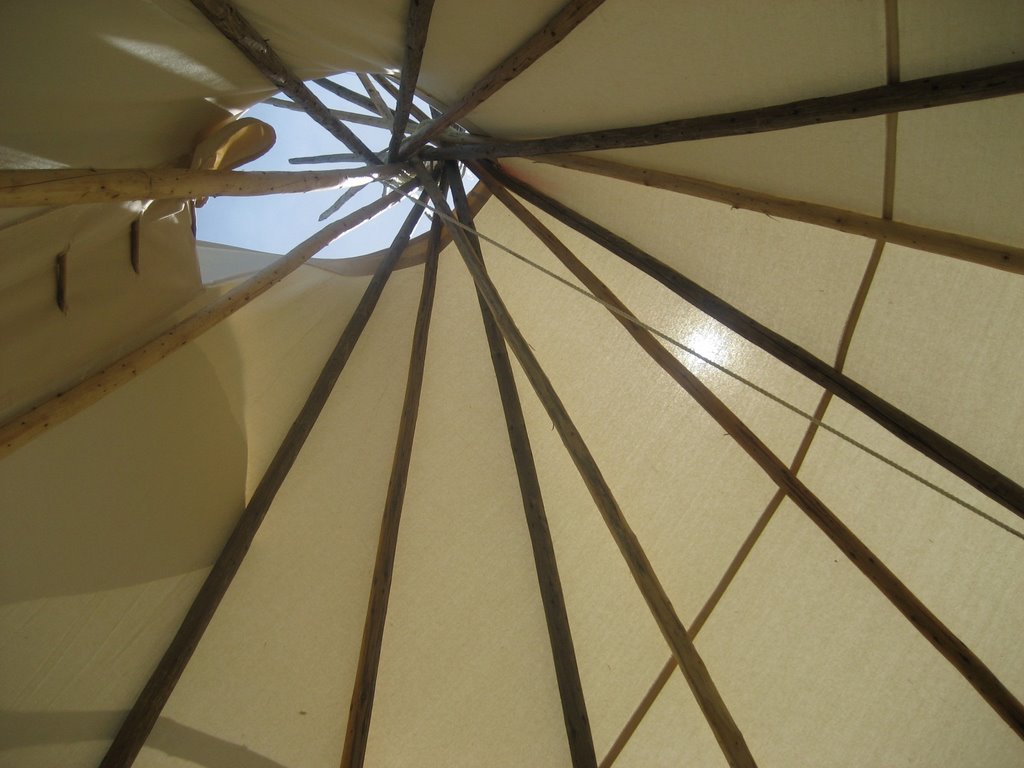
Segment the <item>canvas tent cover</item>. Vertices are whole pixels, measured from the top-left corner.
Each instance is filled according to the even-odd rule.
[[[773,483],[736,443],[642,352],[606,309],[484,242],[487,269],[606,477],[685,627],[715,594],[695,644],[759,766],[1015,766],[1024,762],[1023,740]],[[170,640],[371,278],[306,265],[191,344],[0,460],[0,766],[96,765]],[[453,244],[443,252],[366,757],[366,766],[571,765],[528,529],[473,282]],[[845,373],[1020,484],[1023,480],[1024,277],[1004,270],[533,160],[508,158],[501,167],[625,238]],[[424,266],[395,272],[354,353],[136,764],[146,766],[336,766],[341,752],[403,396]],[[607,0],[548,53],[468,115],[469,128],[499,138],[542,137],[755,108],[1022,59],[1024,7],[1020,2],[693,2]],[[0,15],[0,164],[5,168],[159,167],[189,155],[200,131],[276,90],[192,5],[182,0],[7,3]],[[1024,95],[770,132],[596,153],[596,157],[1011,245],[1024,245]],[[154,336],[225,290],[201,285],[187,207],[144,228],[140,271],[128,264],[126,231],[140,203],[0,210],[0,414],[6,422]],[[746,423],[1017,696],[1024,697],[1024,542],[711,367],[676,352]],[[608,754],[672,654],[523,370],[514,365],[550,525],[597,759]],[[641,319],[865,444],[1019,532],[1023,520],[581,234],[531,208]],[[401,67],[407,2],[247,0],[237,5],[300,78]],[[434,7],[418,87],[444,104],[454,101],[562,7],[562,0],[438,1]],[[725,758],[680,672],[673,673],[614,761],[618,766],[725,765]],[[478,230],[570,280],[575,280],[503,204],[492,198],[475,218]],[[66,312],[54,303],[54,257],[66,252]],[[760,520],[764,530],[734,573],[729,567]]]

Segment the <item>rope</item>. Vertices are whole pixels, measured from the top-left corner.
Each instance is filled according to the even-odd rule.
[[[594,302],[603,306],[617,316],[649,332],[658,338],[710,366],[827,432],[837,437],[1010,534],[1024,541],[1023,533],[875,450],[851,437],[743,376],[708,358],[690,347],[652,326],[593,295],[588,291],[483,233],[434,208],[431,203],[413,197],[411,193],[398,190],[415,204],[425,208],[429,214],[439,216],[448,223],[460,227],[533,268]],[[398,186],[386,179],[377,179],[380,184],[399,190]]]

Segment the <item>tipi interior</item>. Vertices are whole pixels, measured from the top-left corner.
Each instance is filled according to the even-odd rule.
[[[336,766],[1020,766],[1024,760],[1024,449],[1024,130],[1024,3],[904,0],[746,2],[352,0],[94,0],[6,4],[0,29],[4,113],[0,123],[0,548],[0,766],[332,767]],[[372,183],[384,194],[281,257],[196,242],[195,209],[207,196],[294,193]],[[280,91],[361,159],[349,170],[306,168],[276,175],[234,170],[273,143],[273,133],[241,112]],[[342,261],[315,257],[323,247],[406,195],[432,231],[411,240],[404,225],[386,251]],[[369,149],[303,82],[345,72],[371,73],[349,109],[392,127],[390,147]],[[463,166],[482,179],[468,197],[460,186]],[[230,276],[203,284],[200,261]],[[409,106],[418,91],[431,112]]]

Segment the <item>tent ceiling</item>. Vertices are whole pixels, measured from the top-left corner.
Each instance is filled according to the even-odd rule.
[[[1022,739],[693,400],[656,366],[604,308],[486,242],[481,251],[499,292],[593,455],[759,765],[1019,765]],[[188,609],[241,510],[253,494],[370,280],[305,265],[180,350],[0,460],[0,765],[97,765]],[[529,534],[473,281],[454,243],[443,249],[365,765],[572,765]],[[418,262],[396,271],[136,764],[150,766],[331,766],[341,756],[425,268]],[[601,224],[845,373],[1018,482],[1024,482],[1019,381],[1024,362],[1024,284],[1019,274],[532,160],[506,159],[502,169]],[[540,137],[753,108],[1021,59],[1024,8],[1020,3],[788,2],[767,6],[607,0],[562,41],[463,120],[475,131],[503,138]],[[188,2],[157,1],[11,7],[0,35],[7,109],[0,134],[3,167],[143,167],[178,163],[213,126],[274,89]],[[767,133],[596,153],[598,157],[1021,247],[1024,96],[1014,96]],[[141,270],[132,270],[128,228],[143,206],[119,203],[5,211],[0,219],[0,409],[5,421],[66,388],[226,293],[228,286],[201,288],[188,209],[144,223]],[[1018,697],[1024,694],[1022,541],[675,347],[671,348]],[[650,697],[672,653],[523,369],[512,363],[541,484],[596,755],[617,766],[727,763],[680,672]],[[621,259],[533,206],[527,207],[643,320],[1020,532],[1021,519]],[[399,69],[408,3],[245,0],[237,6],[297,76]],[[562,7],[558,0],[516,3],[437,2],[433,12],[418,86],[451,104]],[[475,216],[479,231],[578,286],[577,280],[498,199]],[[66,312],[54,301],[54,257],[67,251]]]

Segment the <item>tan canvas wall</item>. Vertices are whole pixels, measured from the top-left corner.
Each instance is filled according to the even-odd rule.
[[[212,331],[0,462],[0,766],[95,765],[173,632],[370,280],[304,266]],[[569,757],[532,556],[473,286],[455,248],[444,250],[366,765],[568,765]],[[396,273],[137,764],[147,766],[335,766],[340,756],[401,405],[422,266]],[[829,363],[850,343],[844,371],[1020,482],[1021,276],[940,256],[667,192],[521,159],[503,167],[611,229]],[[1019,765],[1024,751],[1016,734],[790,501],[779,506],[695,641],[759,765]],[[467,126],[505,138],[604,128],[741,109],[880,85],[896,70],[905,79],[1019,59],[1020,4],[895,3],[841,3],[715,4],[608,1],[555,48],[467,118]],[[726,575],[777,489],[730,437],[644,356],[605,309],[488,243],[483,250],[491,276],[595,457],[684,625],[690,626]],[[179,163],[202,131],[272,88],[187,2],[12,7],[0,33],[6,120],[0,122],[0,161],[12,167]],[[764,134],[605,152],[610,159],[880,216],[889,185],[896,219],[1020,246],[1021,96],[901,113],[893,134],[882,116]],[[131,271],[126,231],[138,205],[12,211],[0,217],[0,412],[11,415],[100,367],[227,286],[202,293],[187,216],[154,222],[145,237],[141,272]],[[827,433],[808,437],[808,421],[672,348],[789,465],[810,439],[800,476],[1019,697],[1024,691],[1021,540]],[[670,653],[592,501],[521,369],[514,365],[548,514],[598,760],[613,747]],[[249,1],[239,7],[301,77],[401,65],[406,4]],[[814,411],[824,392],[563,224],[539,217],[645,321],[806,411]],[[437,3],[419,82],[428,93],[452,101],[562,5],[557,0],[521,3]],[[682,676],[674,672],[615,765],[723,765],[722,755]],[[829,403],[824,420],[1020,533],[1022,521],[839,401]],[[479,230],[576,284],[554,257],[495,199],[477,216]],[[54,257],[71,243],[68,313],[55,308]]]

